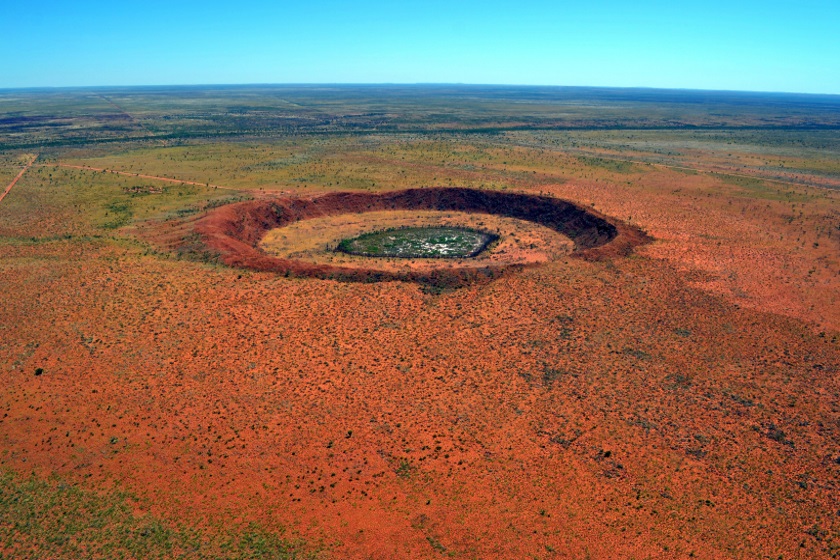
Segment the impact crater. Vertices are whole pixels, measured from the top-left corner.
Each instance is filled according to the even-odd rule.
[[[509,265],[513,264],[526,265],[549,262],[567,256],[573,251],[574,243],[570,238],[546,226],[520,219],[484,213],[424,210],[392,210],[384,211],[357,212],[312,218],[269,230],[260,242],[260,249],[274,257],[315,263],[348,266],[362,266],[374,269],[432,269],[444,266],[477,267]],[[413,258],[387,257],[373,258],[337,251],[342,241],[376,232],[405,228],[442,227],[471,228],[499,237],[483,251],[470,257]]]
[[[421,211],[451,212],[492,215],[527,222],[550,229],[572,241],[570,256],[592,260],[629,255],[635,246],[648,242],[650,238],[637,228],[571,202],[543,195],[453,187],[432,187],[379,193],[339,192],[304,198],[291,197],[264,199],[222,206],[195,221],[193,230],[203,252],[216,255],[220,261],[230,266],[282,273],[287,276],[299,276],[361,282],[412,281],[444,287],[455,287],[495,278],[507,271],[533,265],[497,260],[478,266],[468,264],[472,259],[434,259],[448,262],[432,267],[375,267],[363,262],[340,264],[302,260],[293,256],[278,257],[264,250],[263,241],[269,232],[303,222],[348,214],[362,214],[378,212]],[[366,261],[381,260],[355,256]]]

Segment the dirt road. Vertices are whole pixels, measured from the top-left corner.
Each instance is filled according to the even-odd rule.
[[[181,184],[199,186],[207,188],[220,189],[239,192],[250,192],[258,195],[273,194],[293,194],[289,191],[270,190],[229,187],[207,183],[157,176],[98,168],[87,166],[55,163],[53,164],[43,164],[54,166],[98,172],[103,172],[126,176],[167,182]]]
[[[32,166],[37,158],[37,156],[34,157],[30,163],[25,166],[6,188],[4,192],[0,196],[0,203],[4,199],[15,185],[21,178]]]

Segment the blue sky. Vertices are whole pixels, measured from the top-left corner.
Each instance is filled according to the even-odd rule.
[[[506,1],[410,0],[342,2],[329,0],[220,2],[216,1],[74,2],[48,0],[36,3],[0,0],[0,15],[5,33],[0,61],[0,87],[255,83],[459,83],[658,87],[823,93],[840,94],[840,0],[757,1],[711,0],[702,2],[589,0],[585,1]]]

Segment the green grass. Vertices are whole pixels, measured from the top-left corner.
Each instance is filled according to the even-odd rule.
[[[758,178],[748,177],[718,173],[714,173],[713,175],[722,181],[721,182],[738,188],[742,191],[744,196],[751,199],[771,200],[787,202],[801,202],[810,200],[812,197],[797,191],[786,185],[778,183],[768,183]]]
[[[343,240],[336,250],[350,254],[372,257],[424,258],[468,258],[479,254],[491,243],[497,239],[495,235],[467,228],[445,227],[417,227],[409,228],[392,229],[364,234],[355,238]]]
[[[161,182],[92,171],[71,169],[45,165],[31,168],[0,205],[0,237],[13,238],[53,238],[67,237],[80,238],[105,235],[126,235],[120,228],[151,219],[163,219],[177,217],[185,213],[196,213],[218,204],[240,200],[247,196],[193,185]]]
[[[624,161],[593,157],[588,157],[582,156],[578,158],[581,162],[590,167],[595,167],[607,170],[612,172],[624,174],[638,172],[637,166],[632,163]]]
[[[228,527],[212,532],[174,525],[151,515],[135,515],[130,505],[130,496],[113,490],[102,493],[90,492],[57,480],[45,481],[34,478],[22,479],[7,472],[0,472],[0,558],[147,558],[165,559],[174,558],[206,559],[213,558],[238,559],[292,559],[308,557],[302,553],[300,543],[293,543],[277,534],[252,524],[244,527]]]

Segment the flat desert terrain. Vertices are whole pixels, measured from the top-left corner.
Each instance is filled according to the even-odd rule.
[[[205,91],[127,91],[44,93],[0,91],[0,193],[17,178],[0,205],[0,556],[12,558],[723,558],[839,558],[840,545],[840,101],[832,96],[740,100],[723,93],[694,104],[688,91],[669,95],[621,90],[418,90],[396,86],[379,91],[276,89]],[[443,224],[493,231],[501,238],[473,259],[412,259],[361,257],[331,251],[341,240],[387,228]],[[516,218],[507,202],[486,213],[452,206],[372,207],[418,189],[423,193],[482,192],[493,200],[550,200],[571,208],[565,233],[539,222],[546,212]],[[374,206],[339,208],[346,192]]]

